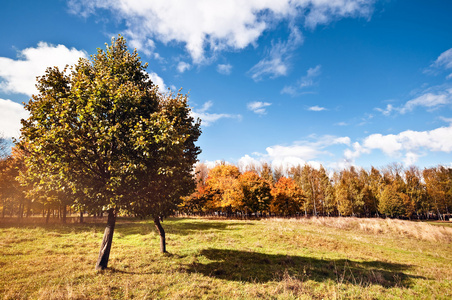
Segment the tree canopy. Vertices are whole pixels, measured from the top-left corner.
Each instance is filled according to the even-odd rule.
[[[191,115],[186,95],[178,93],[161,94],[146,72],[147,64],[142,63],[136,51],[130,52],[123,37],[119,36],[104,50],[99,48],[96,55],[92,55],[90,60],[82,59],[74,66],[69,69],[48,68],[44,76],[38,79],[37,92],[25,107],[31,116],[22,122],[20,147],[30,153],[26,157],[27,172],[23,174],[24,181],[33,182],[33,189],[63,192],[84,207],[100,207],[126,210],[142,217],[150,216],[157,220],[173,212],[183,195],[188,194],[194,186],[192,170],[200,150],[195,144],[201,133],[199,120],[195,121]]]

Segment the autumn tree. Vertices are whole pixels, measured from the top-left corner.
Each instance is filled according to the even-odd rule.
[[[319,181],[319,204],[321,205],[322,213],[328,215],[336,213],[336,203],[334,193],[334,188],[332,184],[332,181],[328,175],[324,167],[321,165],[318,171]]]
[[[276,182],[275,181],[273,177],[273,172],[270,164],[265,162],[263,162],[261,166],[259,176],[268,182],[272,185]]]
[[[409,196],[399,190],[399,188],[396,182],[385,186],[381,195],[378,208],[381,213],[391,217],[408,216],[412,212],[414,208],[410,200]]]
[[[12,217],[15,211],[20,220],[23,216],[30,216],[32,207],[32,202],[28,199],[25,198],[25,190],[16,179],[20,173],[25,170],[23,153],[16,147],[11,148],[11,154],[0,158],[0,199],[2,199],[2,217],[5,217],[7,209]]]
[[[301,188],[297,185],[293,179],[285,177],[281,177],[275,184],[271,192],[273,198],[270,207],[271,212],[278,215],[287,216],[294,215],[300,211],[306,198]]]
[[[363,208],[363,213],[369,217],[373,215],[378,215],[378,201],[376,193],[374,191],[372,173],[372,168],[370,172],[368,172],[364,169],[360,169],[358,175],[358,179],[360,183],[361,189],[360,196],[362,200]]]
[[[215,206],[229,214],[234,210],[238,210],[242,208],[244,203],[244,197],[239,180],[240,172],[236,166],[223,163],[216,166],[210,170],[206,182],[210,189],[216,195],[213,200],[216,204]]]
[[[423,176],[425,183],[428,196],[431,200],[432,208],[437,212],[438,218],[443,219],[443,214],[450,214],[450,209],[452,206],[452,169],[443,166],[439,166],[435,168],[424,169]]]
[[[26,160],[29,178],[34,178],[39,172],[42,179],[51,181],[56,192],[68,189],[74,194],[82,193],[85,205],[108,209],[108,220],[96,269],[107,268],[117,213],[121,208],[152,217],[161,237],[161,250],[165,251],[165,235],[159,219],[173,211],[182,195],[192,186],[192,168],[200,149],[194,145],[200,133],[199,126],[190,116],[186,97],[181,94],[162,96],[145,71],[147,65],[142,63],[136,51],[130,52],[124,39],[119,35],[105,50],[101,49],[90,60],[82,59],[69,71],[49,68],[44,76],[40,77],[37,84],[38,93],[25,105],[31,116],[22,122],[23,126],[20,144],[30,152]],[[188,184],[188,188],[180,185]]]
[[[0,159],[0,195],[2,214],[3,219],[9,210],[11,216],[16,206],[15,200],[15,196],[17,189],[17,183],[14,178],[18,175],[17,171],[14,167],[12,157],[4,157]]]
[[[363,188],[362,184],[359,179],[358,173],[354,167],[350,167],[349,169],[346,169],[340,172],[337,176],[335,188],[335,195],[337,203],[338,210],[340,214],[346,216],[359,214],[363,212],[363,206],[364,206],[362,190]]]
[[[405,171],[406,193],[409,196],[413,203],[414,208],[414,212],[416,213],[419,219],[420,214],[424,214],[427,215],[431,208],[426,196],[426,188],[423,182],[422,177],[422,172],[416,167],[412,166]]]
[[[271,186],[269,182],[262,178],[256,173],[251,171],[247,171],[239,176],[239,180],[241,187],[243,195],[243,207],[246,212],[258,212],[262,213],[268,211],[270,203],[272,198],[271,191]]]
[[[375,208],[375,213],[378,218],[378,203],[379,199],[384,187],[383,180],[383,178],[379,170],[372,166],[370,172],[368,173],[367,180],[367,184],[372,196],[372,200],[374,201],[372,207]]]

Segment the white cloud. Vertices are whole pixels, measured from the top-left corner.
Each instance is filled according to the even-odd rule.
[[[398,107],[393,106],[392,104],[388,104],[385,108],[375,108],[375,110],[381,112],[385,116],[390,116],[393,112],[397,112],[401,114],[406,114],[406,113],[414,110],[419,107],[425,108],[429,111],[432,111],[448,105],[452,105],[452,87],[445,85],[447,86],[435,86],[426,90],[425,90],[416,97],[408,101],[404,104]]]
[[[24,109],[23,105],[12,101],[7,99],[0,99],[0,136],[2,133],[5,138],[18,138],[20,135],[21,124],[19,120],[28,118],[28,112]]]
[[[205,126],[209,126],[213,124],[215,122],[221,119],[228,118],[237,119],[241,119],[241,115],[223,114],[211,113],[207,112],[213,105],[213,101],[207,101],[201,108],[196,110],[192,108],[192,115],[196,120],[196,118],[200,118],[201,120],[201,124]]]
[[[37,92],[35,86],[37,76],[42,76],[47,68],[56,66],[63,70],[66,65],[75,65],[81,57],[86,58],[87,56],[86,52],[78,50],[74,48],[69,49],[63,45],[51,45],[41,41],[36,48],[27,48],[18,52],[18,59],[16,60],[4,57],[0,57],[0,90],[9,93],[20,93],[30,96]]]
[[[247,170],[247,168],[253,166],[257,166],[261,165],[261,163],[265,161],[261,160],[258,160],[248,155],[246,155],[239,159],[239,160],[237,164],[242,171],[245,170]]]
[[[394,109],[395,109],[393,105],[389,104],[388,104],[385,109],[377,108],[374,109],[380,112],[385,116],[389,116]]]
[[[313,107],[309,107],[308,110],[311,111],[315,111],[317,112],[326,110],[326,108],[317,106],[311,106]]]
[[[350,162],[355,160],[357,158],[363,153],[370,153],[370,150],[363,147],[357,142],[356,142],[352,144],[353,150],[350,149],[346,149],[344,152],[344,156],[346,160]]]
[[[252,153],[261,160],[270,162],[275,166],[281,166],[285,167],[290,166],[304,165],[306,163],[311,163],[314,165],[319,165],[319,163],[312,160],[319,158],[322,155],[332,155],[326,149],[335,145],[350,145],[350,137],[339,137],[328,135],[318,137],[316,136],[310,136],[310,141],[304,141],[296,142],[289,146],[283,145],[275,145],[266,148],[266,153]]]
[[[191,66],[189,66],[191,65],[185,62],[179,62],[178,67],[177,65],[177,69],[180,73],[184,73],[187,70],[189,70]]]
[[[148,38],[144,38],[141,36],[130,30],[125,30],[125,34],[128,38],[128,42],[130,46],[130,48],[136,49],[141,53],[160,61],[163,61],[163,59],[160,55],[160,54],[156,52],[156,46],[154,40]]]
[[[407,152],[404,159],[403,160],[405,166],[410,166],[415,165],[416,162],[420,156],[421,155],[411,152]]]
[[[154,84],[158,86],[158,89],[161,93],[166,94],[164,93],[168,92],[167,87],[164,82],[164,81],[157,73],[153,72],[148,74],[151,80]]]
[[[255,102],[251,102],[247,104],[247,108],[255,113],[260,115],[264,115],[268,112],[266,112],[266,107],[270,106],[271,104],[272,103],[256,101]]]
[[[336,19],[347,17],[355,17],[359,16],[364,17],[368,17],[372,13],[374,0],[335,0],[331,1],[325,0],[317,0],[305,1],[301,0],[300,3],[307,5],[310,10],[305,19],[305,26],[312,28],[322,24],[326,24]]]
[[[207,51],[214,52],[225,50],[233,50],[242,49],[251,44],[255,44],[264,31],[283,21],[304,20],[305,26],[313,28],[320,24],[325,24],[343,17],[369,16],[372,11],[372,7],[375,0],[336,0],[332,1],[318,0],[300,0],[296,1],[288,0],[275,1],[271,0],[240,0],[218,1],[193,0],[189,1],[171,0],[156,0],[152,1],[140,0],[121,1],[113,0],[69,0],[69,6],[72,12],[86,17],[100,9],[110,10],[118,18],[125,20],[127,30],[143,40],[155,39],[165,43],[173,42],[182,43],[195,64],[203,62]]]
[[[353,150],[347,149],[344,153],[344,157],[349,160],[353,160],[359,157],[364,153],[368,154],[375,150],[380,150],[388,156],[392,158],[397,158],[404,157],[404,161],[406,165],[411,165],[415,163],[417,159],[427,151],[448,153],[452,152],[452,124],[447,127],[442,127],[428,131],[417,131],[409,130],[401,132],[398,134],[390,134],[386,135],[378,134],[373,134],[368,136],[363,140],[362,145],[357,142],[353,143]]]
[[[445,105],[452,104],[452,89],[446,89],[446,90],[435,93],[428,92],[423,94],[416,98],[408,101],[400,110],[402,114],[408,112],[406,111],[411,111],[417,107],[424,107],[430,109],[435,109]]]
[[[388,155],[394,157],[402,148],[402,144],[399,137],[395,135],[391,134],[387,135],[377,134],[373,134],[364,139],[363,146],[368,149],[379,149]]]
[[[224,75],[228,75],[230,74],[232,69],[232,65],[228,64],[218,64],[217,67],[217,72]]]
[[[302,90],[312,86],[316,85],[317,83],[316,79],[321,75],[321,65],[317,65],[316,67],[312,67],[307,70],[306,75],[300,78],[296,84],[285,86],[281,91],[282,94],[288,94],[294,96],[298,95]]]

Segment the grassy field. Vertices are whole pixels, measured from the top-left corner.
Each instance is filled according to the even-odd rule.
[[[85,224],[20,224],[0,223],[0,295],[5,299],[149,299],[317,299],[452,299],[452,227],[438,223],[433,224],[393,220],[342,218],[246,220],[225,220],[194,218],[172,218],[163,223],[167,233],[167,247],[169,254],[159,254],[159,237],[150,221],[118,219],[108,270],[97,273],[94,268],[105,224],[89,221]]]

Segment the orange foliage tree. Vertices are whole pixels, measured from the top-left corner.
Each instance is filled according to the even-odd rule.
[[[300,211],[306,198],[301,188],[297,185],[293,179],[285,177],[281,177],[275,184],[271,192],[273,198],[270,207],[271,212],[275,214],[280,215],[287,216],[294,215]]]

